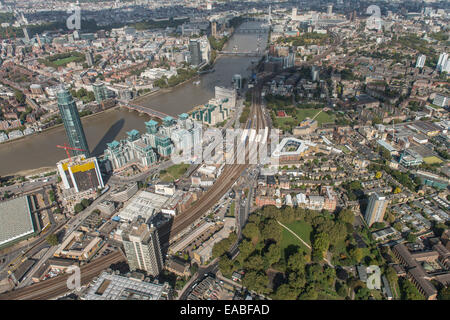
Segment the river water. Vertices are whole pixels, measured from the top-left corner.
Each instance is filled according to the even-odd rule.
[[[194,107],[205,103],[214,96],[214,86],[221,86],[230,87],[232,76],[237,73],[247,78],[251,75],[251,68],[253,57],[242,57],[224,56],[217,59],[214,67],[215,71],[201,76],[199,85],[194,85],[194,80],[181,85],[168,92],[158,93],[148,97],[138,104],[150,107],[155,110],[174,116],[190,111]],[[61,160],[67,158],[65,151],[56,147],[56,145],[64,144],[67,140],[63,125],[16,141],[0,144],[0,176],[18,173],[23,174],[31,174],[42,168],[54,168],[56,163]],[[93,155],[101,155],[108,142],[125,138],[127,131],[134,129],[144,132],[144,122],[149,120],[149,117],[127,109],[117,108],[106,112],[81,119],[83,125],[90,150]],[[267,42],[267,34],[260,36],[256,34],[242,34],[236,33],[228,42],[223,51],[232,51],[236,46],[239,52],[255,51],[259,44],[263,51]],[[249,22],[243,24],[240,28],[253,27],[260,24],[256,22]]]

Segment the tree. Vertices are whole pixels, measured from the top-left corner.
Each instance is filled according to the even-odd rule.
[[[55,246],[59,244],[58,238],[56,234],[52,234],[48,236],[47,236],[46,240],[51,246]]]
[[[233,261],[230,259],[229,259],[227,255],[225,255],[221,257],[219,261],[219,268],[223,275],[228,276],[228,278],[232,274],[234,266],[233,265]]]
[[[411,233],[410,232],[407,236],[407,241],[411,243],[415,243],[417,241],[417,237]]]
[[[197,263],[193,263],[191,266],[190,271],[191,275],[194,275],[198,270],[198,265]]]
[[[90,200],[86,199],[82,199],[81,203],[84,208],[87,208],[90,204],[91,203]]]
[[[328,249],[329,245],[329,235],[324,232],[323,232],[316,234],[313,240],[312,247],[314,252],[314,256],[323,258],[325,255]]]
[[[20,104],[24,104],[26,99],[26,97],[21,91],[17,90],[16,89],[14,93],[16,101]]]
[[[261,234],[264,240],[273,240],[278,243],[281,239],[282,231],[281,226],[273,219],[271,219],[267,222],[266,222]]]
[[[352,259],[358,263],[361,261],[364,256],[364,252],[363,252],[362,248],[355,247],[351,249],[350,248],[349,254]]]
[[[244,276],[243,281],[243,286],[244,286],[251,290],[264,294],[270,293],[271,289],[269,287],[268,279],[266,275],[260,272],[253,270],[247,272]]]
[[[281,257],[281,247],[275,244],[271,244],[268,249],[264,256],[266,259],[269,265],[270,266],[271,266],[279,261]]]
[[[244,260],[246,260],[255,250],[255,248],[251,241],[247,240],[243,240],[239,246],[239,252],[240,252],[237,258],[238,261],[242,264]]]
[[[450,286],[446,286],[448,287],[443,287],[439,290],[438,299],[441,300],[450,300]]]
[[[302,300],[317,300],[318,296],[318,293],[316,289],[313,284],[309,284],[304,292],[300,295],[299,299]]]
[[[82,204],[81,203],[77,203],[74,208],[75,213],[78,213],[84,210],[84,208]]]
[[[353,225],[355,217],[355,216],[351,210],[349,209],[344,209],[339,212],[337,218],[338,220],[344,222],[344,223],[348,223]]]
[[[398,282],[400,282],[400,286],[401,296],[402,300],[424,300],[424,298],[417,289],[411,282],[410,280],[403,278]]]
[[[348,292],[348,288],[345,284],[337,283],[336,286],[336,292],[337,292],[339,296],[344,297],[346,297]]]
[[[306,263],[310,261],[307,257],[306,253],[302,250],[301,250],[289,256],[288,261],[288,267],[292,270],[296,272],[303,272],[305,268]]]
[[[377,171],[375,177],[376,179],[380,179],[382,176],[382,172],[381,171]]]
[[[247,270],[263,270],[264,268],[264,261],[262,257],[258,254],[255,254],[250,257],[244,262],[244,269]]]
[[[251,223],[247,223],[247,224],[242,231],[242,233],[246,238],[251,239],[254,244],[255,244],[259,241],[260,237],[260,232],[256,224],[249,222]]]
[[[397,186],[394,190],[394,194],[397,194],[402,192],[402,190],[398,187]]]
[[[369,289],[365,287],[360,287],[357,291],[355,297],[356,300],[368,300],[371,295],[371,293]]]
[[[296,300],[296,299],[298,295],[288,284],[283,284],[279,286],[274,297],[277,300]]]

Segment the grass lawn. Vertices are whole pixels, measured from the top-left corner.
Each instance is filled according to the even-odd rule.
[[[310,245],[311,243],[310,239],[312,228],[308,223],[301,221],[297,221],[286,226],[294,232],[307,243]],[[289,231],[283,228],[281,244],[282,258],[284,258],[285,254],[285,249],[291,245],[298,246],[309,252],[309,248],[307,247]]]
[[[342,145],[341,146],[337,146],[337,148],[344,152],[345,154],[349,154],[351,151],[346,147]]]
[[[439,164],[443,162],[442,160],[435,156],[430,156],[432,157],[427,157],[423,159],[426,164],[437,164],[435,163]]]
[[[232,201],[231,206],[230,204],[229,214],[228,214],[229,216],[234,217],[235,215],[235,201]]]
[[[316,108],[304,108],[306,109],[297,108],[296,111],[295,116],[291,117],[284,117],[280,118],[276,117],[274,119],[275,128],[276,127],[284,131],[288,131],[292,132],[293,127],[298,126],[300,122],[308,118],[313,119],[317,115],[316,119],[319,126],[325,123],[335,123],[335,116],[329,114],[325,112],[321,112],[322,109]]]
[[[186,172],[190,165],[188,164],[178,164],[180,165],[175,165],[168,168],[165,173],[161,175],[161,181],[166,182],[172,182],[178,179]]]
[[[66,58],[57,60],[53,62],[56,66],[64,66],[78,59],[78,57],[74,56],[73,56]]]

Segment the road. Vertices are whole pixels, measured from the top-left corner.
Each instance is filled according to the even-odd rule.
[[[40,178],[33,182],[30,181],[12,185],[10,186],[0,187],[0,194],[4,194],[5,192],[22,194],[23,193],[29,192],[43,187],[49,185],[56,183],[57,183],[57,176],[55,175],[56,176],[52,176],[44,178]]]
[[[209,265],[205,266],[199,268],[196,274],[194,274],[191,278],[185,285],[180,294],[178,298],[178,300],[186,300],[193,288],[191,287],[195,284],[199,282],[205,278],[205,274],[216,274],[219,269],[218,264],[218,258],[214,259]]]

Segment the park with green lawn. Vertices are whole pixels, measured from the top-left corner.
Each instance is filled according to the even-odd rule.
[[[172,182],[179,179],[188,169],[190,165],[188,164],[181,164],[177,165],[174,165],[165,170],[161,170],[160,173],[160,180],[163,182]]]

